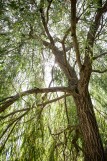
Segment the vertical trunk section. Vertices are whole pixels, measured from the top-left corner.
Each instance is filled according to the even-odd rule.
[[[74,99],[77,109],[78,116],[80,124],[81,132],[83,137],[84,143],[84,150],[85,154],[84,155],[84,161],[106,161],[105,157],[104,156],[104,151],[102,143],[100,136],[98,127],[95,115],[93,108],[93,107],[90,96],[88,90],[85,91],[87,92],[82,92],[79,96],[75,97],[74,95]]]

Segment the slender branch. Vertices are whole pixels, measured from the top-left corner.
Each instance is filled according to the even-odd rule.
[[[40,3],[40,9],[41,19],[46,33],[52,45],[54,45],[54,41],[51,35],[47,26],[47,23],[45,18],[44,9],[43,11],[44,4],[44,0],[41,0]]]
[[[56,133],[52,133],[50,127],[48,126],[50,133],[50,134],[54,136],[59,135],[63,133],[68,130],[70,130],[70,132],[78,128],[78,125],[72,126],[68,125],[65,129],[63,129]]]
[[[105,113],[105,112],[98,109],[94,106],[95,110],[103,117],[105,117],[103,118],[107,120],[107,113]]]
[[[64,42],[62,42],[62,45],[64,58],[65,65],[67,66],[67,59],[65,46]],[[68,68],[67,67],[67,69],[68,69]]]
[[[82,66],[80,57],[79,46],[76,33],[76,20],[77,22],[76,13],[76,0],[71,0],[71,37],[72,35],[74,49],[76,53],[76,57],[79,68],[81,69]]]
[[[93,60],[97,60],[96,59],[101,57],[107,55],[107,52],[105,52],[97,56],[93,57]]]
[[[2,151],[5,146],[5,145],[9,138],[15,127],[19,120],[17,120],[17,123],[16,121],[12,128],[10,132],[5,140],[3,144],[0,148],[0,152],[2,152]]]
[[[43,106],[43,107],[47,105],[48,104],[55,102],[66,97],[70,96],[72,94],[66,94],[64,95],[63,95],[54,99],[47,101],[43,103],[36,105],[39,106]]]
[[[82,15],[85,15],[85,13],[87,10],[89,6],[87,6],[84,10],[84,7],[83,6],[85,1],[84,1],[78,13],[79,13],[82,7],[83,7],[83,11],[77,18],[77,22],[81,19]]]
[[[14,121],[10,123],[2,133],[0,137],[0,139],[3,137],[8,130],[16,121],[15,119]]]
[[[0,120],[4,119],[8,117],[17,113],[26,111],[31,109],[33,108],[25,108],[23,109],[14,111],[4,116],[0,116]]]
[[[18,123],[18,121],[20,121],[20,119],[29,112],[27,111],[23,114],[18,117],[18,118],[15,119],[14,121],[10,123],[10,124],[7,126],[7,128],[3,131],[2,135],[0,136],[0,139],[5,135],[6,132],[8,131],[8,129],[13,125],[12,129],[11,130],[8,135],[4,142],[3,145],[0,147],[0,153],[3,149],[6,143],[8,140],[13,130],[13,131],[16,125]],[[13,124],[14,124],[14,125]]]
[[[70,122],[68,113],[68,109],[66,97],[65,96],[64,102],[66,115],[67,121],[69,126]],[[66,94],[65,93],[65,95],[66,95]]]
[[[9,96],[11,97],[7,97],[0,100],[0,105],[1,103],[1,102],[5,101],[11,98],[13,98],[13,96]]]
[[[2,133],[0,137],[0,139],[3,137],[8,130],[14,123],[18,121],[24,116],[28,113],[29,110],[27,111],[23,114],[21,115],[17,118],[16,118],[9,124],[8,125],[4,131]]]
[[[102,31],[105,26],[105,24],[103,24],[103,15],[102,17],[102,21],[100,25],[100,28],[96,34],[95,39],[99,39],[99,35],[100,36]]]
[[[66,97],[71,96],[71,94],[67,94],[63,95],[59,97],[45,102],[40,104],[37,104],[37,106],[42,106],[43,108],[48,104],[58,101],[61,99],[65,98]],[[31,108],[27,108],[15,111],[8,114],[4,116],[1,116],[0,118],[3,119],[7,118],[7,117],[15,114],[19,112],[25,111],[29,111],[30,109],[34,108],[34,106]],[[9,128],[11,126],[10,124]]]
[[[71,26],[70,26],[65,33],[64,38],[63,36],[62,42],[66,42],[65,41],[68,35],[71,31]]]
[[[102,71],[98,70],[92,70],[92,72],[100,73],[104,73],[107,72],[107,69],[106,69]]]
[[[53,0],[48,1],[49,4],[48,5],[46,13],[47,19],[46,23],[48,23],[49,19],[49,12],[51,5],[51,4]]]
[[[98,8],[97,11],[95,18],[93,22],[93,24],[92,22],[89,30],[89,31],[87,35],[87,39],[88,45],[86,48],[87,49],[88,49],[88,50],[92,55],[92,49],[94,44],[95,38],[96,33],[99,27],[101,18],[103,14],[103,13],[107,11],[107,0],[104,5],[103,6],[103,7]],[[86,51],[86,58],[87,56],[87,50]]]

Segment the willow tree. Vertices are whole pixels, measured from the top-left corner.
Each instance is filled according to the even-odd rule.
[[[21,0],[11,1],[6,0],[1,3],[0,9],[1,17],[1,48],[1,65],[0,69],[1,71],[1,99],[0,103],[1,121],[3,125],[3,131],[1,134],[1,143],[2,141],[1,152],[3,149],[8,139],[12,136],[12,132],[17,124],[21,119],[27,123],[27,119],[30,120],[34,111],[35,105],[30,103],[36,100],[40,100],[40,96],[43,100],[39,107],[47,104],[69,96],[75,105],[79,123],[75,131],[75,137],[71,139],[77,149],[81,150],[84,156],[84,161],[106,161],[105,157],[103,145],[99,131],[99,129],[94,110],[95,100],[92,104],[92,99],[90,95],[89,87],[92,88],[90,81],[92,77],[97,78],[101,80],[100,74],[106,72],[106,56],[107,52],[106,47],[106,29],[107,25],[106,21],[107,1],[97,0],[92,1],[92,0],[83,1],[77,0],[37,0],[23,1]],[[44,83],[44,78],[46,81],[46,75],[49,76],[48,70],[45,65],[46,59],[51,60],[51,64],[55,64],[55,71],[52,67],[51,73],[52,79],[49,87],[46,87]],[[52,100],[46,95],[51,92],[51,93],[58,92],[63,92],[66,94]],[[78,132],[81,138],[82,147],[80,147],[75,143],[78,139]],[[21,85],[22,77],[25,82],[23,86],[24,91],[22,91]],[[4,128],[6,123],[3,119],[7,119],[8,126]],[[26,135],[26,145],[30,145]],[[56,83],[52,87],[52,82],[57,79]],[[29,158],[29,160],[37,159],[35,155],[35,158]],[[59,75],[55,75],[56,69]],[[25,104],[27,108],[20,108],[24,106]],[[101,60],[105,60],[104,64]],[[48,71],[44,71],[45,67]],[[30,100],[26,98],[30,96]],[[49,100],[45,100],[47,96]],[[70,127],[68,120],[68,128]],[[70,105],[70,108],[75,108]],[[46,93],[45,94],[41,96],[42,93]],[[98,73],[98,76],[94,73]],[[41,110],[39,118],[42,112]],[[41,126],[41,122],[38,126]],[[23,125],[22,127],[22,133],[23,131]],[[16,132],[17,134],[18,126],[17,128]],[[66,100],[64,105],[65,107]]]

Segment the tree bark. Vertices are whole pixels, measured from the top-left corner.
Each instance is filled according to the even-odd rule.
[[[83,138],[84,152],[84,161],[106,161],[104,154],[104,151],[98,127],[92,103],[88,90],[87,89],[84,91],[79,93],[82,93],[77,96],[74,96],[74,100],[77,108],[77,112],[79,120],[81,133]],[[81,91],[81,89],[77,89],[80,91]]]

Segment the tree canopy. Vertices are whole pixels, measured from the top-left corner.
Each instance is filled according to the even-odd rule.
[[[84,161],[104,161],[104,159],[107,155],[106,151],[107,141],[107,94],[107,85],[106,81],[107,77],[107,10],[107,0],[28,0],[1,0],[0,7],[0,144],[0,160],[3,161],[43,161],[82,161],[84,157]],[[92,149],[94,146],[98,149]]]

